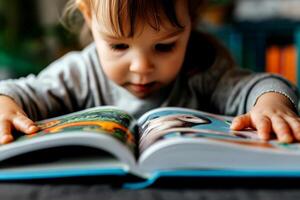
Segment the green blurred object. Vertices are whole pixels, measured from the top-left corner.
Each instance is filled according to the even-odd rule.
[[[6,78],[15,78],[32,73],[36,74],[43,68],[49,64],[52,60],[56,59],[71,49],[75,48],[77,37],[68,33],[67,30],[63,29],[59,21],[55,24],[45,26],[40,24],[38,13],[38,0],[29,0],[25,1],[19,0],[0,0],[0,74],[8,74],[8,77],[3,77]],[[56,46],[53,50],[53,40]],[[1,75],[0,79],[3,79]]]
[[[222,42],[225,47],[228,48],[231,53],[232,54],[235,61],[240,66],[242,66],[243,62],[243,36],[237,31],[236,31],[234,27],[227,25],[226,27],[225,25],[221,27],[209,26],[204,27],[199,26],[199,29],[203,31],[208,31],[208,32],[213,34],[221,42]]]
[[[233,0],[209,0],[209,4],[214,5],[225,5],[229,4],[233,2]]]
[[[27,9],[34,8],[34,1],[30,0],[25,2],[18,0],[11,0],[9,1],[1,1],[0,4],[0,72],[5,70],[10,77],[6,77],[8,78],[17,77],[25,75],[29,73],[35,73],[39,71],[44,62],[41,58],[41,54],[37,53],[41,50],[41,43],[33,38],[39,34],[39,28],[34,21],[35,15]]]

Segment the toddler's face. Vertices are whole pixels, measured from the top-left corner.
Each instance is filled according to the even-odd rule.
[[[176,10],[180,24],[184,26],[184,29],[176,28],[166,21],[161,27],[161,31],[156,31],[146,23],[138,25],[135,35],[130,38],[119,38],[109,34],[109,29],[105,29],[105,24],[99,24],[99,21],[93,17],[91,23],[91,28],[97,48],[101,64],[107,77],[130,92],[138,98],[144,98],[150,95],[173,82],[180,71],[184,60],[187,45],[191,30],[191,21],[185,1],[177,1]]]

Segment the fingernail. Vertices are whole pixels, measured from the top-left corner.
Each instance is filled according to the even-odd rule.
[[[232,122],[230,126],[230,129],[236,129],[234,128],[238,125],[237,124],[236,122]]]
[[[29,126],[28,130],[31,132],[37,131],[38,129],[38,127],[34,125],[30,125],[32,126]]]
[[[279,142],[286,143],[290,143],[294,140],[293,139],[289,134],[282,134],[279,139],[281,141]]]
[[[266,141],[270,138],[268,136],[261,134],[259,134],[259,138],[262,140]]]
[[[13,141],[13,137],[10,135],[3,135],[2,137],[1,135],[0,143],[2,144],[6,144],[12,141]]]

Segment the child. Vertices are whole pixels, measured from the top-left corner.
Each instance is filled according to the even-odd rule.
[[[25,133],[30,134],[38,130],[33,121],[67,113],[90,107],[105,105],[115,105],[137,116],[155,107],[170,106],[179,106],[229,115],[240,115],[233,120],[232,129],[238,130],[250,127],[257,129],[260,137],[265,140],[270,139],[273,133],[282,142],[300,141],[300,121],[296,113],[297,97],[295,87],[281,77],[268,74],[256,74],[236,68],[231,58],[225,49],[209,36],[203,33],[196,32],[194,26],[196,9],[204,2],[197,0],[70,0],[71,5],[79,9],[84,18],[86,25],[90,28],[94,42],[81,52],[70,53],[52,64],[36,76],[32,75],[16,80],[5,80],[0,83],[0,129],[1,137],[0,142],[4,144],[13,141],[12,129],[16,129]]]

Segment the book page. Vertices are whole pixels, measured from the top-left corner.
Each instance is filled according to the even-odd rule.
[[[35,137],[39,137],[43,135],[54,133],[65,132],[77,131],[88,132],[96,132],[100,134],[106,134],[116,139],[127,146],[133,151],[134,151],[136,143],[135,140],[135,136],[131,129],[132,127],[133,119],[130,115],[125,112],[115,108],[111,107],[97,107],[99,108],[94,108],[51,119],[38,122],[37,123],[41,130],[37,133],[33,135],[28,135],[20,139],[22,140]]]
[[[141,153],[152,145],[157,142],[174,138],[180,138],[183,140],[186,138],[207,138],[212,140],[216,140],[242,145],[254,146],[268,148],[300,149],[298,145],[291,145],[281,144],[275,141],[267,142],[260,140],[257,134],[254,130],[236,131],[231,130],[230,126],[232,118],[227,116],[223,116],[194,110],[181,108],[159,108],[161,109],[156,109],[147,113],[138,120],[140,136],[139,148]]]
[[[158,171],[171,170],[201,170],[205,169],[228,170],[284,170],[291,171],[300,169],[300,160],[298,159],[300,154],[300,143],[286,144],[279,143],[277,140],[266,141],[260,140],[256,132],[252,130],[238,131],[231,131],[230,126],[232,118],[189,109],[177,108],[161,108],[150,111],[140,118],[138,122],[141,136],[139,145],[140,151],[140,156],[138,162],[141,171],[149,175]]]
[[[133,118],[125,112],[113,107],[101,106],[65,115],[58,117],[36,122],[40,129],[40,131],[34,134],[28,135],[23,135],[16,139],[13,143],[0,146],[0,153],[1,151],[0,160],[2,160],[21,154],[42,149],[68,145],[78,145],[89,146],[105,150],[122,159],[122,160],[130,158],[132,163],[135,156],[136,146],[136,140],[133,131]]]

